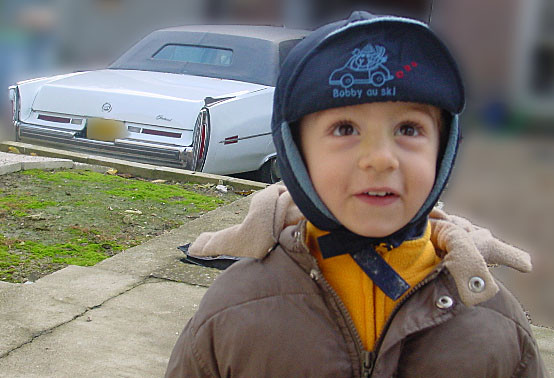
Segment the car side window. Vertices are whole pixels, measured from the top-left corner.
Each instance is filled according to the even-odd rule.
[[[169,44],[164,46],[154,54],[152,58],[156,59],[192,63],[196,63],[223,66],[229,66],[232,62],[233,51],[229,49],[225,49],[212,47],[189,45]]]

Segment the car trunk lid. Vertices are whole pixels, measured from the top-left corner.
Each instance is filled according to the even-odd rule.
[[[213,78],[143,71],[123,70],[99,70],[79,73],[53,81],[43,86],[37,95],[33,104],[33,112],[37,118],[39,114],[74,116],[88,118],[99,118],[123,121],[136,130],[142,130],[131,134],[133,138],[185,145],[192,142],[192,131],[200,109],[204,106],[206,98],[215,99],[225,97],[232,97],[266,87],[261,85]],[[57,127],[75,129],[75,125],[60,123]],[[181,134],[178,141],[174,138]]]

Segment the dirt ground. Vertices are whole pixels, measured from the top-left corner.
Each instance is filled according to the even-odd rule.
[[[0,280],[11,282],[33,281],[68,265],[91,266],[123,250],[142,243],[200,216],[204,213],[241,197],[230,190],[223,193],[212,184],[169,183],[162,180],[147,180],[113,172],[109,174],[75,169],[60,170],[29,170],[0,176]]]
[[[476,224],[490,229],[494,235],[531,253],[534,268],[532,273],[523,274],[510,269],[494,269],[495,274],[516,296],[530,314],[534,324],[554,327],[554,136],[502,136],[473,133],[464,138],[455,170],[443,199],[446,211],[469,218]]]

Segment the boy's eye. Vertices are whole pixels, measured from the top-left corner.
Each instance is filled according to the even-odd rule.
[[[421,134],[420,129],[417,125],[409,124],[403,124],[399,126],[394,135],[411,136],[418,136]]]
[[[352,125],[348,123],[343,123],[345,124],[340,124],[334,127],[333,131],[333,135],[336,136],[358,135],[358,131]]]

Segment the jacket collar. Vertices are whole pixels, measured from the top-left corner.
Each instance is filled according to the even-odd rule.
[[[487,262],[506,265],[523,272],[529,272],[531,268],[530,258],[527,253],[493,238],[489,231],[475,226],[463,218],[448,215],[440,210],[434,209],[430,216],[431,230],[431,238],[438,255],[444,258],[438,269],[447,269],[453,280],[461,302],[468,306],[473,306],[491,299],[500,290],[488,268]],[[310,254],[305,243],[306,221],[304,220],[297,224],[287,227],[281,232],[278,242],[302,268],[308,272],[317,264],[315,260]]]
[[[525,252],[494,238],[489,231],[474,225],[466,219],[448,214],[436,208],[429,215],[431,226],[431,240],[439,256],[443,258],[443,264],[453,277],[461,299],[468,306],[483,302],[493,297],[499,289],[487,267],[487,264],[505,265],[523,272],[529,272],[531,268],[530,256]],[[273,185],[255,194],[251,200],[250,209],[243,223],[214,233],[210,232],[201,234],[188,250],[192,256],[215,256],[226,255],[239,257],[262,258],[279,243],[305,266],[311,266],[315,261],[309,253],[303,253],[306,245],[302,246],[305,229],[305,220],[291,198],[285,187],[281,185]]]

